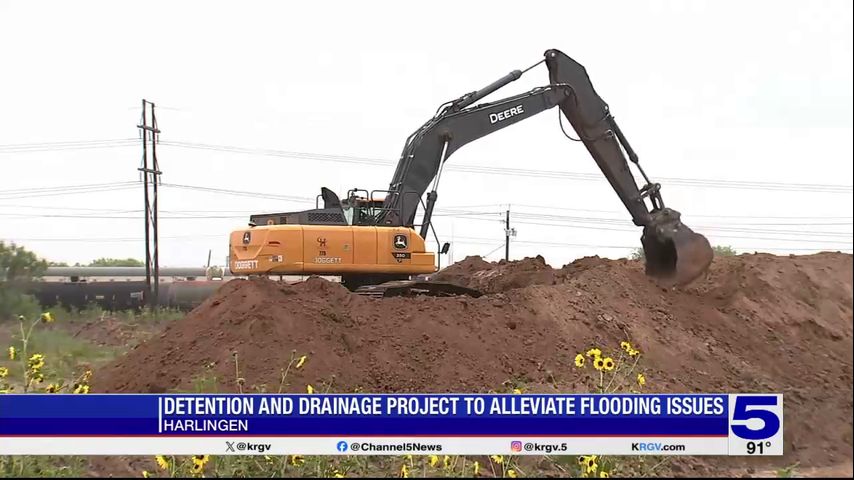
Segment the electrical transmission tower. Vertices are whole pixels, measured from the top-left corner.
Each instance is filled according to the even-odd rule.
[[[159,303],[159,257],[158,234],[158,188],[161,173],[156,154],[156,147],[160,131],[157,126],[155,111],[155,104],[143,99],[141,124],[137,126],[140,130],[142,141],[143,152],[141,166],[138,170],[141,173],[144,187],[145,217],[146,294],[147,305],[152,308],[156,307]]]

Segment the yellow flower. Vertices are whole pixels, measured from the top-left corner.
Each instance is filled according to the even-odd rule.
[[[513,469],[508,469],[506,472],[507,477],[512,478],[517,478],[517,474],[515,470]]]
[[[576,355],[575,360],[575,366],[579,368],[583,367],[585,363],[585,358],[583,354],[580,353]]]
[[[605,361],[603,358],[599,357],[595,357],[594,360],[593,365],[596,370],[600,370],[600,371],[604,369]]]
[[[345,475],[341,472],[339,470],[335,469],[333,472],[333,477],[336,478],[345,478]]]
[[[585,463],[586,468],[586,472],[589,474],[591,473],[595,473],[598,468],[598,464],[596,462],[596,455],[592,455],[587,457],[586,464]]]
[[[445,469],[450,468],[451,464],[451,457],[447,455],[445,455],[443,459],[443,465]]]
[[[307,356],[304,355],[299,358],[295,368],[298,369],[302,367],[306,361],[307,360]]]
[[[499,455],[493,455],[489,457],[494,463],[499,464],[499,465],[503,463],[503,456]]]
[[[52,323],[54,322],[54,318],[51,313],[52,312],[45,312],[41,314],[40,319],[42,322],[47,323]]]
[[[90,389],[89,385],[83,384],[75,384],[74,388],[73,393],[78,394],[88,394]]]
[[[436,455],[430,455],[429,460],[429,466],[435,468],[436,466],[439,462],[439,457]]]
[[[290,463],[294,466],[298,466],[303,465],[305,461],[303,456],[301,455],[291,455],[290,459]]]
[[[36,371],[31,374],[31,380],[33,383],[40,384],[44,380],[44,376],[41,372],[37,371]]]
[[[92,371],[90,370],[86,370],[83,375],[81,379],[84,383],[87,383],[91,380],[92,376]]]
[[[514,388],[513,391],[514,394],[522,394],[523,392],[523,390],[519,388]]]
[[[315,390],[314,389],[310,384],[308,384],[306,389],[308,394],[313,394]]]
[[[199,474],[203,471],[205,466],[209,460],[209,455],[193,455],[192,460],[193,464],[191,468],[194,474]]]
[[[10,346],[8,349],[8,355],[10,360],[15,360],[17,355],[16,354],[17,352],[15,347],[14,346]]]
[[[52,383],[45,388],[45,392],[48,393],[56,393],[59,391],[60,387],[58,384]]]
[[[601,350],[598,348],[592,348],[585,353],[589,357],[597,358],[601,356]]]
[[[585,456],[579,456],[577,460],[578,464],[581,465],[585,465],[587,457]]]
[[[143,478],[150,478],[150,475],[148,471],[144,470],[140,473],[142,473]]]
[[[644,374],[642,373],[638,373],[637,378],[637,382],[640,387],[645,386],[646,382],[646,379]]]
[[[169,468],[169,463],[167,459],[163,456],[162,455],[161,455],[154,456],[158,466],[163,470],[168,470]]]
[[[608,478],[611,476],[607,473],[609,472],[601,471],[600,472],[599,477],[602,478]]]
[[[614,361],[611,357],[606,357],[603,361],[603,366],[605,370],[610,371],[614,370],[615,366],[616,366]]]
[[[478,461],[475,461],[473,464],[473,476],[478,476],[479,474],[480,469],[480,465]]]
[[[632,345],[627,341],[622,341],[620,345],[623,350],[627,352],[631,351],[632,349]]]
[[[400,473],[400,477],[403,478],[409,478],[409,469],[406,464],[405,462],[401,467]]]
[[[29,369],[35,372],[41,369],[45,365],[44,355],[40,354],[33,354],[28,361],[28,365]]]
[[[629,356],[634,357],[640,354],[640,351],[633,348],[628,351]]]
[[[9,372],[8,368],[4,367],[0,367],[0,378],[5,378],[7,377]]]

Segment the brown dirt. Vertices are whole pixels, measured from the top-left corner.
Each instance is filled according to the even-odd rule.
[[[145,325],[138,323],[130,323],[111,316],[105,315],[98,319],[69,324],[68,328],[73,337],[82,339],[99,346],[121,347],[130,345],[142,339],[150,337],[159,326],[152,323]]]
[[[96,390],[108,392],[160,392],[192,388],[192,382],[211,361],[222,391],[233,391],[235,378],[233,352],[237,352],[242,376],[247,377],[247,386],[265,384],[272,391],[279,389],[280,373],[294,353],[310,355],[304,368],[290,372],[284,391],[304,391],[306,385],[332,384],[331,391],[406,392],[483,392],[491,389],[507,391],[504,382],[523,383],[532,392],[575,391],[582,388],[572,362],[575,353],[594,345],[615,345],[628,337],[643,350],[650,392],[784,392],[786,455],[781,459],[737,459],[676,463],[675,475],[710,473],[738,465],[779,468],[799,461],[802,468],[851,462],[852,441],[852,255],[825,252],[817,255],[782,257],[760,254],[716,259],[707,276],[682,289],[662,289],[644,276],[640,262],[585,258],[559,269],[550,268],[541,257],[492,264],[471,257],[433,276],[487,291],[483,297],[369,299],[351,294],[342,287],[316,277],[292,286],[265,280],[233,280],[187,316],[98,373]]]

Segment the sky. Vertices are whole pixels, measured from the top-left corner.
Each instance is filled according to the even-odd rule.
[[[143,152],[137,127],[143,98],[155,102],[159,134],[161,266],[199,266],[226,263],[229,231],[244,227],[250,214],[311,209],[322,185],[344,195],[349,188],[386,189],[407,136],[431,117],[440,104],[542,60],[543,51],[555,47],[583,64],[653,180],[661,182],[665,204],[682,212],[684,222],[717,245],[730,245],[740,252],[793,254],[852,249],[852,3],[839,1],[680,1],[538,2],[520,7],[519,2],[319,2],[117,1],[37,2],[0,0],[0,240],[15,242],[52,261],[87,263],[98,257],[144,257],[143,193],[138,170]],[[563,137],[555,108],[461,148],[449,160],[441,181],[434,223],[439,240],[453,245],[443,264],[477,254],[493,261],[504,257],[504,211],[511,211],[511,259],[540,254],[555,267],[583,256],[624,257],[640,246],[640,233],[583,146]],[[485,99],[492,101],[548,84],[547,69],[542,65]]]

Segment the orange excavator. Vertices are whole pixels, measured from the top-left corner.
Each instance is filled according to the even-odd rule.
[[[386,190],[350,189],[344,201],[328,188],[322,188],[316,208],[302,211],[251,215],[248,228],[233,231],[230,236],[230,269],[234,275],[339,275],[343,284],[354,291],[375,296],[388,296],[416,292],[438,295],[476,293],[459,286],[412,279],[436,271],[436,254],[425,247],[443,168],[449,157],[463,145],[555,107],[559,107],[560,128],[567,137],[584,145],[628,211],[635,225],[643,228],[641,240],[645,256],[647,274],[669,285],[686,284],[706,271],[712,260],[712,250],[706,238],[694,232],[680,221],[680,213],[665,206],[661,194],[661,184],[650,181],[638,161],[638,157],[611,114],[609,107],[596,92],[584,67],[560,51],[552,49],[545,52],[543,59],[523,71],[515,70],[485,87],[441,105],[435,115],[408,137],[391,182]],[[475,103],[517,79],[540,63],[545,63],[549,73],[549,84],[518,95],[487,103]],[[639,188],[628,165],[633,163],[643,178],[644,184]],[[574,139],[564,128],[563,116],[577,133]],[[444,243],[438,253],[446,253],[450,245]],[[416,214],[421,211],[421,222],[416,225]]]

